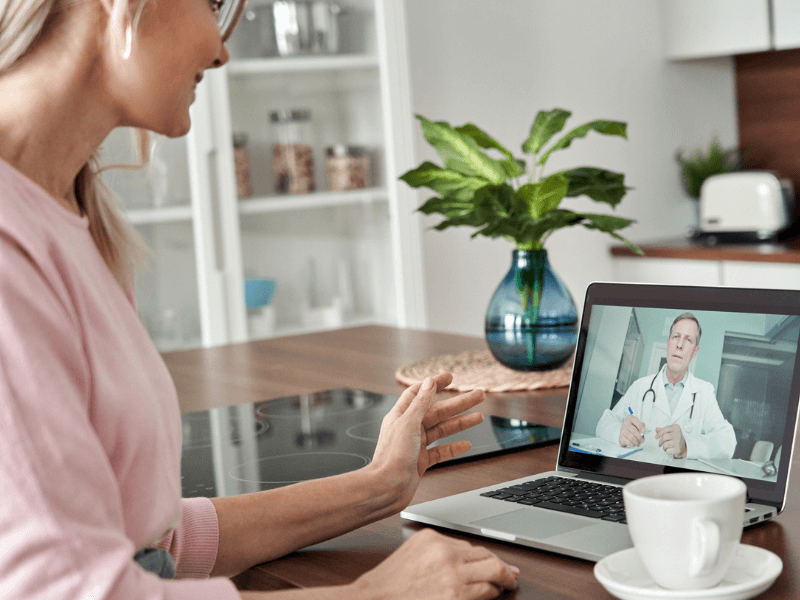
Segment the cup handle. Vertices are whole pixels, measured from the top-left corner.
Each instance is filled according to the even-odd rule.
[[[690,562],[689,569],[691,576],[704,576],[709,574],[718,562],[720,553],[720,533],[719,526],[714,521],[703,519],[695,519],[692,525],[692,538],[690,552]]]

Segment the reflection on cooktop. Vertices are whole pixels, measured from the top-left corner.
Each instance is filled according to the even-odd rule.
[[[230,495],[275,488],[301,481],[344,473],[363,467],[371,461],[383,418],[396,402],[398,397],[342,388],[327,391],[183,415],[182,487],[184,497]],[[491,416],[480,425],[435,444],[464,439],[471,441],[472,450],[454,460],[467,460],[489,454],[554,442],[560,438],[560,429]]]

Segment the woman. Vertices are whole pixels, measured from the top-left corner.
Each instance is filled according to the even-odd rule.
[[[238,592],[225,576],[394,513],[407,505],[427,467],[466,450],[464,442],[427,450],[428,443],[476,424],[481,415],[458,416],[482,400],[482,392],[467,393],[433,405],[434,395],[452,379],[445,374],[408,389],[384,421],[373,462],[360,471],[261,493],[210,500],[180,498],[180,418],[174,387],[159,356],[137,318],[132,295],[133,271],[142,248],[135,234],[113,208],[110,196],[95,177],[95,150],[114,127],[127,126],[178,137],[188,132],[195,87],[206,69],[221,66],[229,59],[217,23],[218,2],[203,0],[0,0],[0,387],[0,589],[5,598],[239,598]],[[276,597],[374,598],[488,598],[516,585],[517,571],[484,549],[423,530],[380,565],[347,587],[274,593]]]

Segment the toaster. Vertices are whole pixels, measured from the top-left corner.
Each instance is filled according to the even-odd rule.
[[[713,235],[721,240],[738,241],[754,241],[775,239],[777,234],[791,225],[794,209],[795,196],[791,180],[778,178],[774,173],[767,171],[745,170],[708,177],[702,184],[699,205],[699,235]]]

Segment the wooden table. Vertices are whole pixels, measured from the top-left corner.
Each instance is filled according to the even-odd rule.
[[[410,362],[439,355],[486,348],[483,339],[442,333],[370,326],[314,334],[271,339],[216,348],[166,353],[164,357],[175,383],[184,413],[342,387],[399,395],[403,389],[394,378],[395,369]],[[241,589],[274,590],[348,583],[380,562],[421,526],[393,516],[335,539],[251,569],[235,579]],[[459,534],[450,534],[485,546],[522,570],[519,590],[507,597],[543,600],[559,598],[612,598],[594,578],[590,562]],[[552,445],[433,469],[425,475],[412,503],[416,503],[485,486],[555,468],[558,445]],[[774,585],[759,598],[800,598],[798,546],[800,535],[798,486],[800,481],[796,459],[791,479],[789,508],[775,521],[744,532],[743,542],[769,549],[784,559],[784,571]],[[563,388],[543,392],[490,394],[480,408],[485,413],[561,427],[567,389]]]

